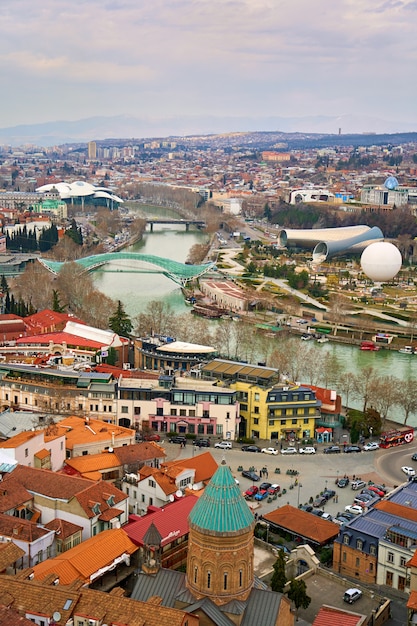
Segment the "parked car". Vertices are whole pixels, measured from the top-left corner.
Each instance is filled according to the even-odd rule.
[[[354,498],[354,504],[357,504],[363,507],[369,504],[373,499],[373,497],[368,496],[365,494],[360,494]]]
[[[152,433],[144,435],[143,436],[143,441],[150,441],[159,442],[160,440],[160,435],[156,433]]]
[[[248,470],[244,470],[241,472],[242,476],[243,476],[255,482],[259,481],[260,479],[259,475],[254,472],[255,471]]]
[[[198,440],[194,440],[193,445],[197,446],[198,447],[210,447],[210,441],[207,439],[196,439]]]
[[[257,452],[255,453],[261,452],[261,450],[258,446],[254,445],[245,445],[241,447],[242,452],[243,451],[250,452]]]
[[[349,483],[350,482],[348,477],[342,477],[337,480],[337,486],[341,488],[345,488]]]
[[[320,517],[323,515],[323,511],[321,509],[313,508],[311,512],[312,514],[317,516]]]
[[[183,436],[175,436],[169,439],[170,444],[171,443],[185,444],[183,445],[185,445],[187,441],[185,437]]]
[[[351,446],[345,446],[344,448],[344,452],[347,453],[362,452],[362,448],[359,446],[353,445],[349,445]]]
[[[356,480],[351,483],[351,489],[354,490],[360,490],[366,487],[366,482],[361,480]]]
[[[340,453],[341,451],[340,447],[335,445],[331,446],[324,448],[323,452],[326,454],[336,453]]]
[[[244,492],[245,499],[246,498],[250,498],[254,497],[257,493],[258,491],[258,487],[254,485],[250,487]]]
[[[268,491],[268,495],[274,495],[280,492],[280,485],[276,484],[273,484],[269,487]]]
[[[373,492],[377,495],[381,497],[385,496],[385,492],[381,490],[381,489],[374,485],[370,485],[369,487],[368,485],[368,491],[372,491]]]
[[[402,466],[401,469],[407,476],[415,476],[415,472],[414,468],[407,466]]]
[[[325,496],[323,495],[319,495],[313,502],[313,507],[320,507],[326,504],[327,502],[327,500]]]
[[[344,592],[343,600],[351,605],[362,597],[362,591],[356,588],[351,588]]]
[[[348,505],[345,507],[345,511],[351,513],[352,513],[355,515],[361,515],[363,512],[363,507],[357,504],[352,504],[354,505]]]
[[[257,494],[255,495],[255,499],[257,500],[261,500],[267,497],[268,495],[268,490],[271,486],[271,483],[267,482],[263,482],[259,487]]]
[[[313,510],[313,506],[309,505],[310,504],[305,504],[300,506],[300,510],[302,510],[308,512],[312,512]]]
[[[330,513],[326,512],[325,511],[321,517],[321,518],[326,520],[329,521],[333,521],[333,517]]]
[[[416,461],[417,461],[417,453],[415,453],[411,456],[411,460]]]
[[[379,449],[379,443],[375,442],[368,442],[370,443],[366,443],[363,448],[364,451],[371,451]],[[416,459],[417,461],[417,458]]]
[[[334,497],[336,494],[337,493],[333,490],[329,489],[325,489],[325,490],[322,495],[326,498],[327,501]]]
[[[286,447],[288,448],[284,448],[281,450],[281,454],[297,454],[297,448],[293,447]]]
[[[277,455],[278,453],[278,452],[275,448],[271,447],[267,447],[269,448],[263,448],[261,451],[262,453],[270,455]]]
[[[214,446],[215,448],[228,449],[232,449],[232,445],[231,441],[223,441],[219,442],[216,442]]]
[[[299,453],[302,454],[315,454],[316,452],[315,448],[312,446],[305,446],[307,447],[303,447],[299,448]]]

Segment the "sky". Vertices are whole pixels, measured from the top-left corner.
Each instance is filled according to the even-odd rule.
[[[417,131],[417,0],[207,0],[0,0],[0,72],[2,88],[0,127],[64,120],[72,121],[90,117],[124,115],[150,119],[181,117],[289,117],[357,115],[414,124]]]

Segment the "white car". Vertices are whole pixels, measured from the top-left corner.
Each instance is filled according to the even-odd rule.
[[[415,476],[415,471],[412,467],[406,466],[402,466],[401,469],[407,476]]]
[[[363,514],[364,510],[363,509],[360,505],[354,505],[349,505],[345,506],[345,511],[351,513],[355,515],[359,515]]]
[[[232,449],[232,443],[229,441],[221,441],[223,442],[219,442],[215,443],[214,447],[216,448],[227,449]]]
[[[315,454],[316,452],[315,448],[312,446],[307,446],[303,448],[299,448],[299,453],[302,454]]]
[[[379,449],[379,444],[376,442],[369,442],[363,446],[363,450],[366,451],[371,451]]]
[[[277,455],[278,453],[278,452],[275,448],[271,447],[267,447],[269,448],[264,448],[260,451],[263,453],[271,455]]]
[[[289,447],[281,450],[281,454],[297,454],[298,451],[297,450],[295,447]]]

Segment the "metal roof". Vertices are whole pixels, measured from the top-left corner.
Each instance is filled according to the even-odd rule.
[[[275,626],[277,623],[277,617],[279,614],[279,608],[283,595],[280,593],[276,593],[259,589],[253,589],[247,601],[247,607],[242,620],[240,623],[241,626],[253,626],[257,624],[264,626]]]
[[[250,528],[254,525],[254,517],[246,501],[242,495],[229,467],[223,462],[216,471],[203,493],[189,515],[189,527],[196,527],[201,530],[205,530],[211,533],[221,533],[224,537],[224,533],[237,533]]]

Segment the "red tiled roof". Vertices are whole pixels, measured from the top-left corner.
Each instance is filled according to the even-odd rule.
[[[287,530],[294,534],[298,535],[321,545],[327,543],[336,537],[339,533],[340,527],[336,524],[291,506],[292,505],[285,505],[271,512],[263,515],[263,519],[279,527]]]
[[[417,591],[413,591],[413,589],[410,593],[410,595],[407,604],[407,608],[414,610],[417,610]]]
[[[336,624],[339,626],[357,626],[363,623],[363,615],[351,613],[352,612],[339,609],[329,606],[322,606],[319,611],[313,623],[313,626],[335,626]]]
[[[164,546],[189,533],[188,518],[190,512],[198,500],[196,496],[192,495],[188,495],[151,513],[143,517],[135,516],[130,516],[128,524],[122,527],[131,540],[138,546],[143,546],[143,539],[148,530],[152,522],[154,524],[162,538],[161,546]]]
[[[50,333],[46,333],[20,338],[16,340],[17,345],[22,344],[27,345],[25,344],[47,345],[51,342],[58,344],[66,343],[68,347],[88,348],[96,350],[102,348],[102,343],[97,341],[87,339],[65,332],[54,332]]]
[[[84,322],[70,314],[57,312],[49,309],[45,309],[41,311],[24,318],[24,324],[28,332],[43,333],[58,330],[62,330],[68,321],[72,321],[77,323],[84,324]]]
[[[176,476],[185,469],[194,469],[195,471],[194,483],[209,481],[212,477],[218,468],[218,465],[210,452],[206,452],[193,457],[191,457],[161,464],[161,469],[166,470],[166,473],[171,476]]]
[[[61,540],[65,539],[78,532],[83,530],[83,527],[63,519],[56,518],[45,524],[45,528],[49,530],[54,530]]]

